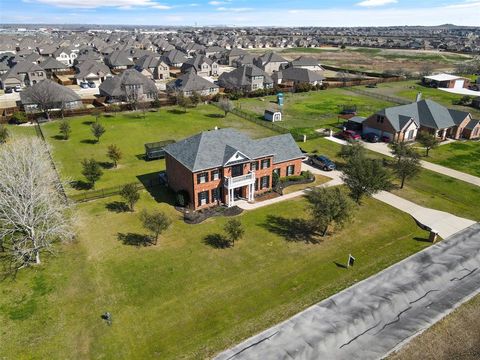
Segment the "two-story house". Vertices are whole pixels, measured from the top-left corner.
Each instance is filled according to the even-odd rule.
[[[106,97],[108,101],[127,102],[141,102],[152,101],[158,97],[158,91],[154,82],[134,69],[127,69],[120,74],[106,79],[99,87],[100,95]]]
[[[198,75],[193,71],[189,71],[188,73],[184,74],[168,83],[167,82],[166,88],[169,93],[177,93],[181,92],[185,96],[191,96],[195,92],[203,96],[213,96],[219,92],[219,86],[208,80]]]
[[[176,192],[186,192],[189,197],[190,206],[196,210],[224,204],[232,207],[238,199],[244,199],[253,203],[256,195],[263,193],[272,189],[274,172],[280,177],[301,174],[302,154],[291,134],[287,134],[254,140],[239,131],[228,128],[203,132],[165,147],[167,177],[170,188]]]
[[[231,90],[239,90],[247,92],[263,89],[273,88],[273,79],[264,71],[254,65],[244,65],[230,72],[221,74],[218,81],[220,86]]]
[[[20,86],[23,87],[27,86],[31,86],[47,78],[45,70],[41,68],[38,64],[25,61],[19,61],[7,72],[1,76],[0,81],[0,86],[3,90],[8,87]]]
[[[186,73],[189,71],[194,71],[198,75],[203,77],[216,76],[218,75],[218,71],[219,67],[218,63],[204,55],[199,55],[189,59],[181,65],[181,72]]]
[[[166,80],[170,78],[170,69],[168,65],[162,60],[158,57],[151,55],[145,55],[136,60],[135,65],[135,69],[139,71],[144,75],[154,80]]]
[[[263,55],[259,57],[254,60],[254,64],[269,74],[272,74],[277,71],[282,67],[287,65],[288,61],[283,58],[275,52],[268,52]]]

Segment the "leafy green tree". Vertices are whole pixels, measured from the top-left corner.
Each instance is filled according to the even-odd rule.
[[[310,212],[312,216],[312,228],[320,229],[324,237],[327,233],[328,229],[331,225],[335,225],[335,228],[342,228],[351,218],[354,207],[352,200],[341,189],[336,187],[337,188],[315,188],[306,195],[310,205]]]
[[[179,106],[183,108],[185,113],[187,112],[187,108],[191,105],[191,100],[189,97],[183,96],[185,95],[181,92],[179,92],[176,98],[178,106]]]
[[[224,227],[224,230],[227,234],[227,236],[229,240],[232,244],[233,247],[235,243],[235,241],[237,241],[243,237],[245,231],[240,221],[236,219],[231,219],[229,220],[228,220]]]
[[[224,117],[226,117],[227,116],[229,112],[233,111],[235,107],[234,103],[232,101],[225,97],[222,97],[219,101],[219,106],[224,112]]]
[[[95,182],[99,180],[103,174],[103,173],[100,166],[96,160],[92,159],[84,159],[82,162],[82,174],[88,181],[91,185],[92,189],[96,188],[95,187]]]
[[[414,158],[419,156],[418,154],[412,146],[407,144],[404,142],[394,142],[389,144],[389,146],[391,150],[392,155],[397,159],[397,162],[399,162],[405,157],[410,157]]]
[[[353,157],[363,157],[366,155],[366,151],[364,146],[359,142],[350,142],[350,143],[346,145],[342,145],[340,151],[337,155],[345,159],[349,159]]]
[[[394,171],[397,176],[400,180],[401,184],[400,188],[403,189],[404,185],[406,179],[411,179],[418,175],[421,169],[420,162],[418,156],[411,157],[407,156],[408,157],[403,157],[397,161],[397,162],[394,166]]]
[[[190,97],[191,102],[194,107],[198,107],[197,106],[201,101],[201,96],[198,92],[194,91],[193,91],[191,96]]]
[[[0,125],[0,144],[6,143],[10,135],[8,130],[7,127],[1,124]]]
[[[20,111],[16,111],[12,114],[11,119],[12,121],[17,124],[22,124],[27,122],[28,120],[26,115],[25,112]]]
[[[98,109],[94,109],[91,111],[91,115],[95,117],[96,122],[100,121],[99,120],[100,115],[101,117],[102,111]]]
[[[152,233],[151,239],[153,244],[156,245],[158,241],[159,235],[170,227],[171,221],[167,215],[162,212],[158,211],[150,213],[145,210],[143,210],[140,215],[140,218],[145,229],[146,229]]]
[[[425,149],[427,158],[429,155],[429,151],[437,147],[439,143],[439,141],[434,134],[431,134],[427,132],[423,131],[417,134],[416,141],[422,145]]]
[[[106,131],[105,129],[100,123],[96,122],[91,125],[91,130],[93,135],[96,139],[97,144],[98,143],[100,139],[100,138]]]
[[[115,114],[114,115],[115,117],[120,110],[120,106],[117,104],[111,104],[108,109]]]
[[[348,159],[342,178],[349,189],[352,197],[354,198],[357,203],[360,203],[362,196],[371,196],[379,191],[391,188],[390,175],[388,171],[383,165],[381,160],[374,159],[370,159],[364,156],[354,156]]]
[[[62,120],[59,124],[59,131],[61,135],[62,135],[64,140],[68,140],[71,133],[71,128],[70,123],[66,120]]]
[[[134,185],[136,184],[126,184],[122,189],[120,193],[121,196],[127,203],[129,205],[130,211],[134,212],[134,207],[140,198],[140,194],[138,188]]]
[[[115,169],[117,166],[119,161],[122,157],[122,154],[120,150],[117,145],[113,144],[111,145],[109,145],[107,151],[107,157],[113,162]]]

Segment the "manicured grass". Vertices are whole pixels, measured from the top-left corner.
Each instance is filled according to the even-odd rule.
[[[391,360],[406,360],[427,359],[478,359],[479,355],[480,342],[479,338],[480,330],[480,324],[478,320],[480,316],[480,295],[478,295],[438,322],[414,339],[403,348],[388,358]]]
[[[118,213],[107,211],[105,206],[120,199],[112,198],[78,205],[78,237],[74,243],[63,246],[56,257],[45,258],[42,267],[21,271],[14,282],[8,281],[0,283],[0,318],[2,338],[6,339],[0,348],[0,357],[20,359],[113,358],[146,359],[204,359],[254,334],[428,246],[425,241],[417,241],[427,234],[418,229],[409,216],[374,200],[366,200],[354,217],[354,222],[342,231],[317,243],[294,241],[290,235],[300,232],[299,218],[306,216],[306,201],[300,198],[239,215],[246,231],[244,238],[237,242],[234,248],[217,249],[203,242],[208,235],[220,233],[226,218],[212,218],[199,225],[187,225],[179,219],[180,215],[169,204],[156,202],[144,191],[136,213]],[[174,220],[173,225],[162,237],[157,246],[139,247],[122,244],[117,234],[144,234],[137,213],[144,208],[165,210]],[[356,266],[349,270],[336,266],[334,262],[344,263],[349,253],[356,255]],[[112,312],[113,325],[109,328],[99,316],[106,311]]]
[[[470,112],[475,117],[480,117],[480,110],[466,106],[452,105],[453,101],[461,99],[464,95],[455,94],[433,88],[422,86],[417,80],[407,81],[377,84],[377,88],[367,88],[364,86],[359,87],[360,89],[383,95],[400,97],[414,102],[418,93],[421,92],[423,99],[430,99],[439,103],[449,108]]]
[[[311,182],[312,183],[293,185],[289,186],[283,190],[283,194],[286,194],[291,193],[297,191],[304,190],[308,188],[312,188],[322,184],[326,183],[332,179],[326,176],[316,174],[315,177],[315,181]]]
[[[154,177],[157,172],[166,169],[164,160],[145,161],[143,157],[145,143],[166,140],[178,140],[202,131],[214,129],[216,125],[220,128],[231,127],[236,128],[255,138],[270,136],[277,134],[265,128],[231,114],[224,118],[221,111],[212,105],[203,105],[193,109],[189,109],[187,113],[172,107],[162,109],[156,113],[148,112],[145,119],[138,113],[124,113],[118,114],[114,117],[102,117],[99,122],[105,127],[106,132],[101,138],[99,143],[94,143],[90,125],[95,119],[91,116],[87,116],[68,119],[72,129],[71,138],[66,141],[58,137],[58,122],[53,122],[42,125],[47,141],[52,144],[53,155],[63,178],[72,181],[86,181],[81,174],[81,161],[85,158],[93,158],[102,163],[105,167],[102,178],[96,183],[96,189],[107,188],[137,181],[137,177],[148,179]],[[111,144],[116,144],[123,153],[123,157],[120,161],[118,169],[108,168],[110,163],[106,155],[107,147]],[[66,192],[73,194],[86,190],[84,186],[80,186],[76,189],[68,187]]]
[[[24,136],[32,136],[36,135],[35,129],[34,126],[27,126],[21,125],[23,126],[15,125],[6,125],[10,135],[13,137]]]
[[[285,94],[285,99],[283,108],[282,121],[275,124],[289,129],[298,128],[318,129],[324,127],[335,127],[342,123],[344,119],[338,119],[339,114],[342,109],[342,105],[352,106],[356,105],[358,116],[369,116],[382,108],[395,105],[394,104],[351,92],[343,89],[331,89],[320,91],[312,91],[307,93]],[[277,109],[276,100],[276,96],[270,96],[262,98],[257,98],[241,99],[237,101],[237,106],[243,110],[248,111],[263,118],[264,109]]]
[[[476,176],[480,176],[480,141],[459,141],[440,146],[430,151],[429,157],[423,159],[432,162]]]

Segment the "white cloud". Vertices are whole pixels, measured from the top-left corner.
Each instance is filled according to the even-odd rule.
[[[167,5],[162,5],[154,1],[150,0],[103,0],[99,1],[77,0],[34,0],[37,2],[52,6],[70,8],[87,8],[110,7],[115,7],[119,8],[126,9],[134,7],[161,7]]]
[[[365,0],[358,3],[357,4],[358,6],[367,7],[376,7],[383,6],[389,4],[397,3],[399,1],[395,0]]]
[[[227,4],[231,1],[210,1],[207,3],[213,6],[215,6]]]
[[[480,1],[478,0],[468,0],[461,3],[447,5],[446,8],[476,8],[477,10],[480,9]]]
[[[243,7],[234,8],[228,7],[221,7],[217,8],[217,11],[232,12],[246,12],[254,10],[253,8]]]
[[[167,5],[163,5],[159,4],[157,5],[151,6],[151,8],[162,10],[168,10],[173,8],[174,7]]]

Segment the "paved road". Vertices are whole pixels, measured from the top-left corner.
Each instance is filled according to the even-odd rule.
[[[435,172],[464,181],[477,186],[480,186],[480,177],[475,176],[433,163],[427,161],[421,160],[422,167]],[[386,143],[373,143],[363,142],[363,143],[367,149],[380,153],[386,156],[393,157]],[[343,140],[333,137],[325,137],[329,140],[341,144],[347,144],[347,142]]]
[[[434,323],[480,291],[480,224],[475,224],[450,238],[430,247],[355,285],[307,309],[284,322],[269,329],[218,355],[215,360],[312,359],[379,359]],[[352,268],[344,271],[356,271]]]

